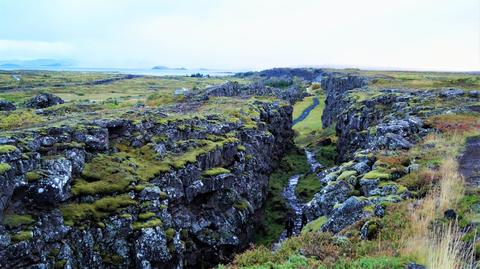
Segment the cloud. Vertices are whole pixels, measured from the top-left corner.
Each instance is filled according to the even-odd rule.
[[[138,67],[149,67],[155,65],[218,68],[266,68],[275,66],[322,65],[457,70],[480,70],[480,2],[476,0],[410,0],[396,1],[374,0],[296,0],[244,0],[240,1],[226,0],[192,1],[146,0],[140,1],[126,0],[84,1],[48,0],[28,1],[4,1],[0,2],[0,24],[10,26],[0,28],[0,36],[9,41],[29,39],[43,41],[18,41],[20,46],[10,44],[8,50],[0,48],[0,57],[12,57],[53,54],[77,59],[83,66]]]
[[[72,52],[74,47],[70,44],[65,42],[49,42],[45,41],[25,40],[10,40],[0,39],[0,58],[5,59],[27,59],[38,58],[61,57],[68,57]]]

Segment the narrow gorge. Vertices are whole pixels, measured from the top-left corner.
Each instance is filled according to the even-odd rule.
[[[116,107],[114,103],[69,104],[55,96],[38,95],[25,104],[33,106],[43,98],[56,103],[35,109],[35,116],[43,120],[26,127],[2,131],[0,138],[0,262],[1,268],[207,268],[227,266],[242,267],[241,256],[252,252],[251,244],[264,245],[274,258],[294,241],[309,235],[328,236],[337,251],[343,243],[367,244],[376,240],[390,227],[391,214],[399,207],[426,196],[425,169],[438,170],[442,161],[434,156],[442,148],[427,142],[447,128],[472,128],[480,125],[442,125],[453,116],[478,113],[479,91],[453,88],[423,89],[384,86],[384,76],[359,73],[316,69],[274,69],[251,74],[242,73],[232,77],[241,80],[207,85],[179,97],[176,93],[150,95],[147,100],[152,104],[107,110],[106,106]],[[460,167],[470,184],[477,181],[475,142],[470,142]],[[155,78],[131,77],[106,82],[111,83],[131,83],[149,79],[148,90],[154,89]],[[290,217],[294,225],[291,237],[287,236],[285,224]],[[412,258],[401,262],[418,266]],[[316,252],[314,260],[322,262],[322,256]]]

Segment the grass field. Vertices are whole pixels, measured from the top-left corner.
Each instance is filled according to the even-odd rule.
[[[368,70],[347,69],[343,70],[326,70],[329,71],[339,71],[362,75],[372,78],[372,86],[381,88],[385,87],[398,88],[410,88],[418,90],[425,89],[436,89],[450,87],[454,87],[466,89],[476,89],[480,88],[480,74],[468,73],[444,72],[428,72],[406,71],[388,71]]]
[[[315,97],[319,99],[320,104],[311,110],[307,118],[295,125],[293,128],[297,135],[295,139],[295,142],[298,146],[303,147],[307,146],[311,142],[313,141],[312,136],[317,132],[322,130],[322,121],[321,119],[325,105],[324,96],[320,95]],[[294,110],[293,115],[299,115],[309,106],[313,103],[314,96],[306,97],[303,101],[299,102],[294,105]]]

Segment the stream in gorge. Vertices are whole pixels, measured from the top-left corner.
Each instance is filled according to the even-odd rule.
[[[302,221],[303,209],[305,204],[297,198],[295,190],[299,180],[304,174],[297,174],[290,177],[287,185],[283,190],[282,194],[285,200],[293,215],[294,227],[292,235],[295,236],[300,234],[302,228]],[[311,172],[314,173],[320,168],[324,166],[315,159],[315,154],[309,150],[305,150],[305,154],[308,162],[311,168]],[[293,125],[297,124],[307,118],[309,114],[319,103],[318,98],[313,98],[313,104],[306,108],[299,117],[293,120]],[[278,242],[274,244],[274,248],[277,248],[287,237],[287,231],[285,228],[279,237]]]

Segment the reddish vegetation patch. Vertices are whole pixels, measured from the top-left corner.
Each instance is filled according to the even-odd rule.
[[[427,119],[426,123],[431,126],[443,132],[454,132],[461,133],[471,131],[475,129],[480,129],[480,118],[476,116],[472,115],[466,115],[452,114],[450,115],[441,115],[433,116]]]
[[[404,151],[399,151],[398,150],[397,155],[393,156],[385,155],[381,154],[377,155],[377,160],[380,162],[385,164],[389,166],[408,166],[409,164],[410,156]]]

